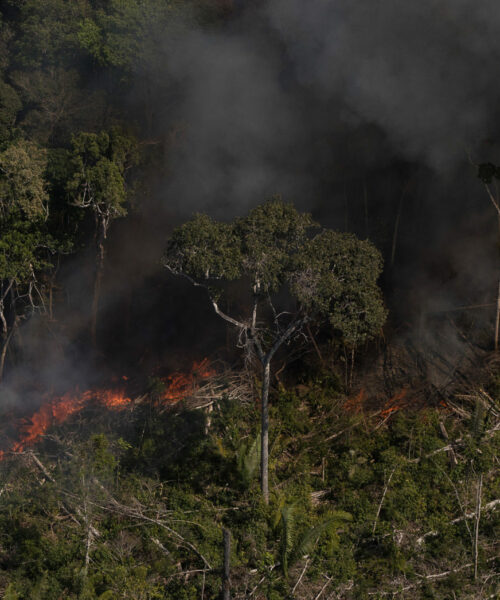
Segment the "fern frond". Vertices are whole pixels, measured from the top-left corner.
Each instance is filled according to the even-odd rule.
[[[272,523],[272,530],[276,530],[282,519],[282,509],[284,508],[286,500],[285,496],[280,496],[278,501],[277,504]]]
[[[297,562],[303,556],[311,553],[315,545],[323,533],[329,532],[333,532],[344,523],[352,520],[352,515],[348,512],[339,510],[332,512],[330,517],[324,520],[317,525],[309,529],[302,535],[293,548],[288,557],[288,565],[291,566]]]
[[[285,505],[282,509],[281,513],[282,517],[282,527],[281,550],[281,561],[285,577],[288,573],[289,556],[293,549],[295,530],[295,509],[294,505]]]
[[[244,482],[247,486],[252,480],[258,471],[260,463],[260,449],[261,437],[259,433],[249,445],[243,444],[239,449],[237,458],[238,468]]]

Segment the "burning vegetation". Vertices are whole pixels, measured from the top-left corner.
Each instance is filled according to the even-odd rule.
[[[500,401],[499,168],[498,163],[498,16],[470,0],[372,3],[343,0],[106,0],[8,0],[0,3],[0,597],[6,600],[376,600],[490,600],[500,597]]]
[[[122,376],[123,384],[121,388],[99,389],[99,388],[82,391],[75,390],[59,396],[52,396],[42,401],[41,406],[31,416],[23,418],[18,428],[19,439],[11,445],[10,449],[0,451],[0,460],[3,460],[6,454],[22,452],[37,443],[52,426],[62,424],[73,415],[93,403],[97,404],[108,410],[121,410],[133,407],[135,400],[127,395],[126,384],[128,377]],[[194,362],[189,373],[176,373],[158,380],[164,385],[160,393],[155,394],[155,400],[161,407],[174,404],[193,394],[197,386],[205,379],[213,376],[216,372],[211,367],[207,358],[199,362]]]

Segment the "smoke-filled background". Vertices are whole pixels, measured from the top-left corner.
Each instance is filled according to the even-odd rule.
[[[239,2],[222,28],[183,31],[161,49],[165,59],[150,76],[166,92],[155,94],[157,126],[167,136],[177,127],[175,142],[167,155],[166,173],[154,192],[154,209],[144,217],[157,223],[158,213],[166,216],[153,237],[154,253],[159,252],[169,227],[198,210],[221,218],[232,218],[276,193],[314,215],[322,224],[372,238],[385,254],[387,291],[397,295],[394,311],[423,312],[494,300],[498,270],[495,213],[471,163],[498,159],[497,127],[500,85],[497,78],[500,49],[497,34],[500,16],[493,3],[475,3],[471,1],[373,2],[273,0],[259,3]]]
[[[438,337],[434,315],[456,307],[494,302],[498,280],[497,227],[495,213],[476,174],[475,163],[500,160],[498,140],[500,85],[498,77],[500,13],[493,1],[427,0],[415,3],[392,0],[351,2],[344,0],[272,0],[256,2],[240,1],[225,5],[225,18],[207,27],[173,21],[165,30],[151,23],[148,54],[135,64],[132,85],[122,101],[124,114],[141,125],[141,137],[159,151],[130,217],[112,225],[100,317],[101,351],[109,360],[135,367],[175,354],[213,352],[225,339],[202,294],[174,281],[161,269],[160,258],[169,231],[197,210],[225,220],[241,214],[275,194],[311,213],[323,225],[371,238],[385,257],[384,285],[394,337],[411,335],[432,344],[434,337],[460,354],[462,346],[453,328]],[[88,324],[89,296],[92,284],[91,260],[67,259],[61,271],[68,295],[66,330],[39,369],[49,383],[75,371],[91,378],[95,365],[87,366],[80,342]],[[493,324],[493,308],[468,312],[469,325],[486,332]],[[25,346],[38,355],[36,323],[25,329]]]

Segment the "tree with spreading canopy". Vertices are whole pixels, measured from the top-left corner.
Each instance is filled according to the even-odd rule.
[[[38,278],[39,273],[50,266],[46,255],[53,251],[54,242],[46,228],[48,205],[48,197],[44,176],[46,164],[46,152],[31,142],[19,140],[0,153],[0,343],[0,380],[2,379],[7,349],[20,320],[29,316],[38,307],[43,305],[43,297]]]
[[[272,361],[279,349],[290,341],[311,321],[329,323],[347,346],[353,347],[375,335],[384,323],[386,313],[377,281],[382,268],[381,255],[371,242],[360,240],[353,235],[319,228],[309,214],[297,212],[293,205],[274,199],[251,210],[247,216],[226,224],[199,213],[176,229],[169,238],[162,263],[171,273],[185,277],[194,285],[205,289],[217,315],[238,330],[239,345],[250,356],[256,356],[262,368],[261,413],[261,487],[265,503],[269,501],[268,461],[269,453],[269,409],[268,404]],[[231,294],[230,281],[238,281],[248,291],[247,311],[234,317],[221,308],[220,300],[224,293]]]
[[[91,211],[95,221],[96,267],[91,317],[91,335],[94,345],[96,344],[97,318],[104,268],[106,242],[110,225],[112,221],[127,214],[125,203],[127,196],[125,181],[125,171],[136,159],[136,144],[133,138],[122,133],[115,128],[109,132],[103,131],[98,134],[82,132],[73,137],[70,161],[70,176],[67,183],[67,191],[75,206]]]

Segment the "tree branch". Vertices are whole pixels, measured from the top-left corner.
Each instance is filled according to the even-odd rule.
[[[231,324],[241,329],[247,329],[248,326],[245,323],[238,321],[225,313],[220,309],[217,302],[210,293],[209,287],[205,284],[199,282],[185,272],[174,269],[166,263],[164,263],[165,268],[174,275],[183,277],[191,283],[195,287],[199,287],[205,290],[207,293],[214,309],[217,315]]]
[[[500,205],[493,195],[488,184],[485,183],[485,188],[491,201],[499,216],[500,218]]]
[[[310,318],[306,316],[291,323],[283,333],[278,337],[269,351],[266,356],[265,359],[270,361],[274,355],[284,342],[292,336],[294,332],[298,330],[310,320]]]
[[[372,530],[372,535],[376,534],[375,533],[377,524],[383,504],[389,486],[392,478],[396,469],[396,467],[394,467],[389,477],[384,489],[378,508],[375,518]]]

